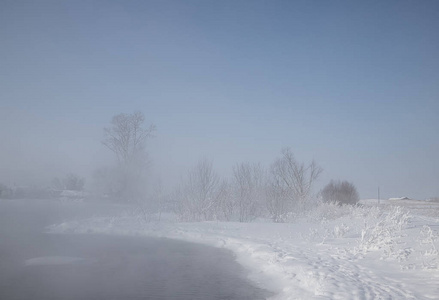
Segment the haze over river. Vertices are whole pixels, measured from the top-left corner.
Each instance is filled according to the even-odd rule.
[[[235,262],[232,253],[225,250],[194,244],[166,239],[88,234],[84,235],[72,234],[49,234],[44,232],[46,226],[68,220],[118,210],[120,206],[82,203],[64,203],[48,200],[0,200],[0,299],[14,300],[19,299],[94,299],[224,299],[265,299],[270,293],[254,286],[245,277],[245,270]]]

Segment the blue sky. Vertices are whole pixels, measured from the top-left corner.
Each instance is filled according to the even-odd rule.
[[[236,162],[260,162],[267,166],[279,155],[282,148],[290,146],[299,161],[315,160],[325,169],[318,183],[321,187],[331,179],[347,179],[357,186],[362,198],[375,197],[379,185],[384,197],[408,196],[421,199],[439,195],[439,2],[432,1],[1,1],[0,8],[0,136],[3,142],[0,151],[0,180],[33,182],[71,171],[87,175],[111,156],[100,143],[103,129],[115,114],[143,111],[148,123],[157,124],[157,137],[149,143],[155,170],[166,178],[177,178],[200,158],[212,158],[218,171],[227,176]]]

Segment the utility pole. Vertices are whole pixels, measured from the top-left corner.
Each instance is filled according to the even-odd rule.
[[[378,185],[378,205],[380,205],[380,188]]]

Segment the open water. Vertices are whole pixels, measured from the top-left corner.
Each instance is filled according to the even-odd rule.
[[[90,216],[99,211],[109,211],[119,209],[115,206],[88,204],[67,204],[54,201],[28,200],[0,200],[0,299],[10,300],[21,299],[43,300],[67,299],[120,300],[129,299],[265,299],[272,294],[267,291],[254,286],[245,278],[246,272],[235,261],[232,253],[226,250],[166,239],[86,234],[45,234],[45,227],[51,224],[79,217]]]

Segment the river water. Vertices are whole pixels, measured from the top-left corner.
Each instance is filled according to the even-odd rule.
[[[251,284],[245,277],[245,272],[235,261],[232,253],[225,250],[189,243],[167,239],[102,235],[45,234],[45,227],[51,224],[79,217],[90,216],[98,212],[116,210],[117,206],[89,204],[65,204],[54,201],[28,200],[0,201],[0,299],[31,299],[35,300],[76,299],[110,300],[127,299],[266,299],[270,293]]]

